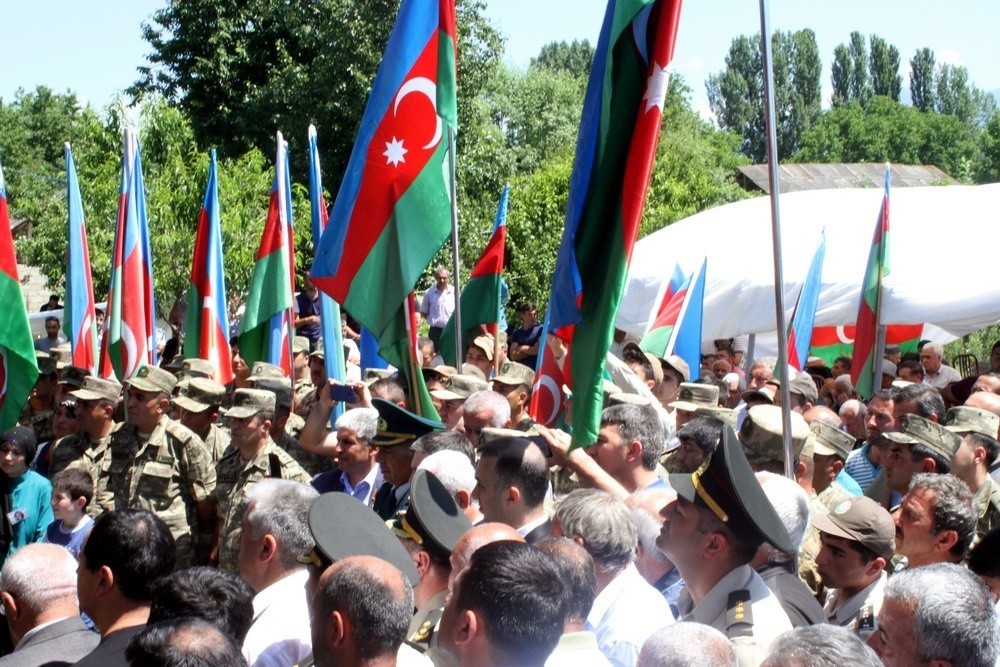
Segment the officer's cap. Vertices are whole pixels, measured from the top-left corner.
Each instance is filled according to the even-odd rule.
[[[373,406],[379,413],[376,435],[371,444],[383,447],[409,443],[430,432],[444,430],[444,425],[440,422],[419,416],[381,398],[373,398]]]
[[[394,532],[400,537],[414,541],[433,556],[443,560],[448,559],[460,537],[473,526],[457,505],[453,497],[435,475],[425,470],[417,470],[412,477],[410,492],[410,504],[405,514],[396,520],[393,527]]]

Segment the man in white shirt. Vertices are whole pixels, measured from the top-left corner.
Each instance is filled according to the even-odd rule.
[[[941,345],[936,343],[926,343],[920,352],[920,360],[924,370],[923,384],[940,390],[953,382],[963,379],[956,369],[943,364],[943,349]]]
[[[430,325],[429,336],[437,348],[443,329],[455,310],[455,299],[453,286],[449,284],[450,273],[444,267],[438,266],[434,272],[436,284],[425,292],[420,307],[420,313]]]
[[[376,461],[378,450],[372,443],[377,431],[378,412],[371,408],[356,408],[345,411],[335,422],[336,431],[327,435],[323,449],[329,449],[336,465],[335,469],[317,475],[312,481],[313,486],[319,493],[336,492],[347,493],[367,506],[371,504],[373,495],[384,482],[380,467]]]
[[[243,645],[244,654],[250,665],[271,666],[294,665],[307,656],[312,648],[309,607],[306,589],[308,570],[296,559],[312,549],[314,542],[308,523],[309,506],[319,494],[309,486],[295,481],[267,478],[248,488],[246,495],[247,502],[239,548],[239,573],[257,591],[253,602],[254,619]]]

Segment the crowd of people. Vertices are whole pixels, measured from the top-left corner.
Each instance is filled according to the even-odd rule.
[[[997,606],[1000,595],[1000,343],[993,347],[989,371],[964,377],[944,364],[941,347],[928,342],[913,356],[888,348],[879,392],[862,401],[850,381],[850,359],[809,360],[803,372],[777,369],[774,358],[746,359],[739,340],[718,340],[695,370],[677,356],[656,357],[622,334],[606,357],[605,402],[598,439],[588,447],[570,448],[571,394],[561,428],[545,428],[528,415],[541,330],[533,303],[519,306],[520,322],[495,340],[487,334],[468,342],[461,366],[444,366],[432,338],[420,340],[424,378],[441,421],[416,414],[402,373],[356,367],[355,347],[342,351],[357,380],[339,384],[326,376],[324,351],[310,292],[296,307],[304,335],[295,337],[292,378],[270,363],[245,364],[233,339],[234,382],[223,387],[204,360],[175,357],[162,367],[144,365],[122,384],[72,367],[65,343],[37,352],[40,375],[17,425],[0,436],[2,519],[0,595],[8,633],[0,665],[503,665],[950,665],[990,666],[1000,659]],[[423,310],[434,339],[447,320],[448,273],[441,269]],[[793,477],[786,476],[785,417],[790,417]],[[790,405],[780,405],[784,381]]]

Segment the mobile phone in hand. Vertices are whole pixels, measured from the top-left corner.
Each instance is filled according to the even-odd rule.
[[[349,403],[355,403],[358,399],[357,395],[353,387],[347,385],[337,384],[331,384],[329,388],[331,399],[335,401],[339,401]]]

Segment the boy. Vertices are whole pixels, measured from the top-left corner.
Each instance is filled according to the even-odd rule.
[[[77,468],[68,468],[56,474],[52,480],[53,486],[51,504],[55,520],[48,527],[43,541],[63,546],[77,557],[94,522],[86,513],[86,509],[93,496],[93,483],[90,475],[87,471]]]

